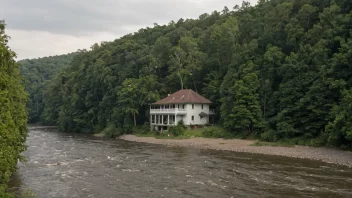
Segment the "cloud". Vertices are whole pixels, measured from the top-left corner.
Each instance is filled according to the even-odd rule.
[[[117,36],[107,32],[94,32],[89,35],[91,36],[73,36],[69,35],[55,34],[47,32],[39,31],[15,30],[7,30],[7,34],[11,36],[9,43],[10,48],[17,53],[18,59],[31,58],[35,58],[43,56],[52,56],[57,55],[64,54],[77,51],[79,49],[87,49],[95,43],[99,43],[102,41],[109,41],[114,40]]]
[[[97,38],[104,40],[112,40],[125,34],[137,31],[141,28],[152,25],[155,22],[159,24],[166,24],[172,20],[176,21],[180,18],[195,18],[204,13],[210,13],[214,10],[221,10],[226,4],[230,9],[237,4],[241,4],[242,0],[98,0],[13,0],[2,0],[0,11],[0,19],[4,19],[7,24],[7,32],[12,38],[10,45],[19,55],[19,58],[26,58],[50,55],[56,53],[67,53],[72,51],[72,49],[83,48],[97,42]],[[36,46],[37,48],[28,51],[28,45]],[[59,44],[53,39],[59,40],[66,45]],[[63,49],[58,49],[55,47],[66,47]],[[254,3],[258,0],[253,0],[250,2]],[[47,46],[52,43],[56,45]]]

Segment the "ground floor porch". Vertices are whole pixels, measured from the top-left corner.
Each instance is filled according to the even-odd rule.
[[[166,115],[158,114],[152,114],[151,113],[150,118],[151,129],[157,131],[161,131],[168,130],[169,127],[177,125],[179,121],[183,120],[183,115],[178,115],[170,114]]]
[[[150,121],[151,125],[155,125],[168,126],[177,125],[179,121],[183,119],[183,116],[181,115],[170,115],[172,114],[166,115],[157,114],[153,114],[151,115],[150,116]]]

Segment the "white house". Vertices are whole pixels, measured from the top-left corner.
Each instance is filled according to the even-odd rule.
[[[165,130],[170,126],[177,125],[182,119],[185,126],[196,125],[204,125],[209,124],[209,117],[214,114],[214,111],[210,109],[210,105],[212,102],[190,89],[183,89],[169,95],[165,98],[154,103],[150,105],[150,118],[151,128],[158,131]]]

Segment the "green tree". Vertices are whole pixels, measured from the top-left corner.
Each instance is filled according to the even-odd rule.
[[[101,131],[109,126],[116,126],[120,131],[135,120],[136,125],[149,121],[147,104],[155,102],[159,96],[165,96],[182,88],[192,88],[213,101],[217,114],[218,124],[226,127],[236,134],[248,132],[270,140],[276,140],[292,138],[299,143],[315,142],[319,140],[322,145],[328,143],[330,135],[330,144],[350,146],[345,136],[334,144],[333,140],[339,127],[329,127],[334,123],[337,105],[342,110],[347,104],[341,90],[350,90],[352,86],[351,30],[352,18],[350,0],[262,0],[255,6],[250,6],[249,2],[244,2],[230,12],[226,8],[221,12],[215,11],[209,14],[203,14],[197,19],[179,19],[176,24],[173,20],[167,25],[157,25],[141,29],[134,33],[126,35],[114,41],[94,45],[90,50],[78,52],[61,72],[43,72],[52,76],[40,75],[46,68],[52,68],[52,61],[46,61],[47,65],[39,67],[22,67],[23,72],[32,71],[26,78],[27,88],[32,95],[28,105],[31,109],[31,117],[58,124],[62,130],[80,132],[90,132]],[[62,74],[56,79],[58,73]]]
[[[27,106],[29,109],[29,123],[38,123],[47,124],[42,114],[45,107],[44,103],[45,93],[45,86],[50,83],[48,82],[57,76],[63,68],[68,67],[74,56],[80,52],[77,52],[64,55],[47,57],[29,60],[29,59],[22,60],[18,62],[20,66],[21,73],[24,77],[26,85],[26,91],[30,94]]]
[[[118,90],[117,95],[117,100],[118,108],[125,114],[133,116],[134,126],[137,126],[137,122],[136,117],[140,112],[142,107],[156,101],[160,98],[161,85],[156,81],[156,76],[147,76],[142,78],[136,79],[127,79],[122,83],[122,87]]]
[[[6,192],[7,188],[7,184],[12,174],[16,169],[18,159],[23,159],[20,154],[21,152],[25,150],[25,144],[27,133],[27,129],[26,125],[27,121],[27,114],[26,109],[27,95],[25,92],[22,78],[19,71],[19,67],[16,63],[14,59],[16,55],[7,45],[9,37],[5,33],[5,25],[4,21],[0,21],[0,105],[0,179],[0,197],[6,197],[11,196]]]
[[[192,81],[192,75],[198,72],[202,69],[202,65],[203,65],[206,58],[206,54],[200,51],[197,42],[194,38],[190,37],[182,37],[179,41],[179,45],[173,49],[174,51],[171,57],[169,71],[169,81],[174,82],[178,78],[180,81],[181,89],[183,89],[185,85],[189,85],[193,84],[194,88],[197,89],[193,79]]]
[[[352,145],[352,116],[351,118],[352,112],[352,89],[348,89],[350,90],[344,90],[343,93],[343,97],[340,104],[335,106],[334,107],[331,113],[331,117],[335,118],[331,122],[330,121],[326,127],[326,131],[329,135],[328,142],[330,145],[348,147],[350,148]]]
[[[259,80],[257,74],[252,70],[254,69],[252,63],[249,63],[248,68],[245,69],[243,76],[240,80],[236,81],[232,89],[234,90],[234,99],[232,109],[229,115],[225,115],[229,117],[226,118],[224,124],[227,128],[232,129],[238,132],[242,132],[243,130],[247,130],[249,136],[257,129],[263,127],[263,123],[262,114],[260,107],[258,89],[259,91]]]

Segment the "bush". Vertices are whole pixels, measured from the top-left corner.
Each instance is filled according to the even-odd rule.
[[[212,138],[220,138],[229,139],[234,137],[233,134],[232,134],[228,132],[223,129],[219,128],[215,128],[211,127],[213,128],[208,128],[203,131],[202,134],[203,137]]]
[[[137,126],[132,128],[131,131],[132,129],[132,134],[146,134],[150,132],[151,132],[150,127],[150,126],[149,122],[145,122],[142,126]]]
[[[175,136],[183,136],[185,133],[185,127],[179,124],[177,126],[173,126],[169,127],[168,133],[169,132]]]
[[[187,128],[185,125],[183,120],[181,120],[179,121],[177,126],[179,126],[186,130]]]
[[[271,142],[276,142],[277,140],[277,138],[276,131],[272,130],[268,130],[270,131],[267,131],[261,134],[260,138],[262,139],[260,140]]]
[[[103,131],[104,135],[107,137],[111,138],[115,138],[123,134],[123,130],[119,128],[117,128],[115,124],[112,123],[108,125]]]
[[[149,122],[145,122],[142,127],[141,129],[143,133],[147,133],[151,131],[150,123]]]

